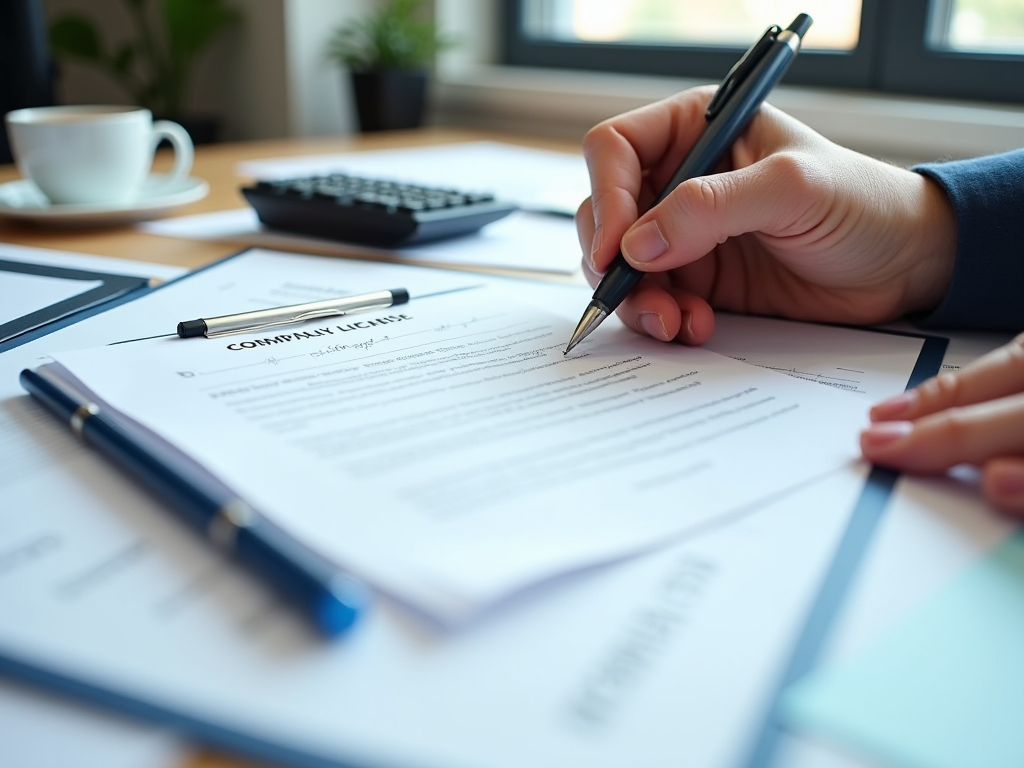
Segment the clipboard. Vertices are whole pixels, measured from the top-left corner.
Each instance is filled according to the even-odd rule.
[[[0,353],[17,345],[28,339],[26,335],[56,321],[64,319],[90,308],[97,307],[113,300],[143,291],[151,286],[150,278],[137,276],[106,273],[0,259],[0,273],[10,273],[93,283],[99,281],[101,285],[89,287],[84,286],[82,291],[74,295],[0,324]]]

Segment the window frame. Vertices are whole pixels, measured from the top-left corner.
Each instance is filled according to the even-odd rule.
[[[891,19],[885,42],[885,61],[879,72],[877,90],[926,96],[951,97],[973,100],[1024,103],[1024,55],[936,50],[927,45],[928,32],[937,15],[948,13],[952,0],[898,0],[888,9]]]
[[[863,0],[858,46],[851,52],[831,52],[803,49],[784,79],[789,84],[986,101],[1024,103],[1024,55],[939,51],[927,47],[927,31],[934,18],[928,14],[947,12],[950,0]],[[745,49],[737,46],[661,45],[562,42],[527,38],[519,22],[527,0],[501,0],[500,50],[502,63],[513,66],[720,79]]]

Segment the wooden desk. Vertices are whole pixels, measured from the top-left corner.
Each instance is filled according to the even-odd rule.
[[[439,129],[418,130],[346,138],[294,139],[225,144],[197,147],[191,175],[205,179],[210,184],[210,194],[202,200],[175,211],[175,215],[185,215],[244,207],[248,205],[238,190],[243,180],[234,175],[238,162],[259,158],[294,156],[451,143],[464,141],[491,140],[572,152],[580,149],[575,145],[499,134]],[[245,243],[211,242],[162,237],[137,230],[131,226],[96,229],[54,229],[0,219],[0,242],[197,268],[244,248]],[[197,752],[182,768],[255,768],[257,763],[203,750]],[[0,183],[20,178],[16,167],[4,164],[0,169]],[[170,156],[157,157],[157,170],[170,168]]]
[[[198,146],[191,175],[204,179],[210,184],[210,194],[202,200],[175,211],[173,215],[185,215],[243,207],[247,205],[238,190],[244,180],[234,175],[238,162],[259,158],[294,156],[451,143],[463,141],[492,140],[565,151],[580,151],[578,146],[561,142],[530,140],[517,136],[446,129],[423,129],[416,131],[395,132],[342,138],[292,139]],[[0,219],[0,242],[168,264],[196,268],[234,252],[244,245],[225,242],[206,242],[163,237],[139,231],[130,226],[95,229],[57,229]],[[19,178],[18,170],[12,165],[0,165],[0,183]],[[156,170],[170,168],[170,156],[157,157]]]

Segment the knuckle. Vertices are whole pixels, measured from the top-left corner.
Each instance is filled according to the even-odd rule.
[[[712,216],[720,209],[725,194],[721,187],[722,183],[721,179],[713,179],[706,177],[699,177],[683,183],[677,189],[669,198],[674,209],[672,213],[684,219],[694,219],[699,220]]]
[[[697,192],[701,201],[702,207],[712,213],[716,211],[719,207],[721,199],[724,196],[719,188],[722,182],[714,183],[706,178],[701,178],[697,186]]]
[[[797,153],[791,152],[779,152],[769,157],[766,169],[776,184],[799,195],[816,191],[820,186],[821,170]]]
[[[602,213],[619,210],[624,211],[626,216],[636,217],[637,201],[629,191],[620,187],[614,187],[601,190],[596,189],[592,191],[592,195],[590,199],[590,208],[596,224],[600,223]]]
[[[957,374],[950,372],[943,372],[922,384],[919,389],[919,393],[926,404],[957,403],[962,393],[962,384],[961,379]]]
[[[958,452],[968,447],[972,432],[972,422],[961,409],[954,408],[943,414],[938,421],[936,432],[933,436],[936,441]]]

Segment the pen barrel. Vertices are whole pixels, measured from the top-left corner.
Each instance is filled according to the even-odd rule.
[[[280,325],[296,323],[323,317],[341,316],[353,312],[376,308],[385,308],[408,301],[408,293],[403,289],[377,291],[355,296],[245,312],[205,319],[206,335],[211,336],[242,332]]]
[[[310,619],[323,636],[333,637],[343,633],[353,625],[369,600],[369,593],[359,582],[346,576],[325,559],[312,552],[254,511],[248,524],[237,527],[227,541],[218,541],[213,532],[219,517],[230,506],[243,503],[222,484],[192,471],[185,460],[156,446],[146,447],[144,434],[134,434],[107,413],[101,418],[92,417],[83,421],[82,434],[86,440],[177,511],[186,522],[211,539],[252,573],[274,588],[289,606]]]
[[[66,391],[61,384],[34,370],[24,370],[19,377],[23,387],[61,420],[68,422],[81,438],[132,478],[175,508],[187,522],[198,530],[204,530],[209,521],[209,510],[218,508],[223,502],[223,493],[201,478],[189,477],[189,469],[182,465],[184,461],[172,455],[157,455],[165,453],[154,446],[148,446],[142,432],[98,410],[90,411],[90,406]]]
[[[247,506],[227,486],[212,476],[197,471],[191,461],[162,441],[121,416],[100,407],[69,391],[59,380],[37,370],[23,370],[19,378],[25,389],[62,420],[67,421],[83,440],[176,511],[181,518],[234,557],[256,575],[274,587],[292,606],[311,619],[319,631],[330,638],[349,629],[371,599],[367,588]],[[231,510],[244,509],[245,515],[232,515]]]
[[[789,31],[784,31],[725,102],[651,206],[657,206],[680,184],[690,179],[713,173],[734,143],[747,127],[772,89],[785,74],[799,49],[800,37]],[[615,258],[593,294],[593,301],[601,304],[608,314],[614,311],[645,274],[629,265],[620,252]]]
[[[746,78],[736,86],[735,90],[716,115],[713,123],[700,137],[651,207],[660,203],[678,186],[688,180],[713,173],[719,164],[756,115],[760,106],[773,88],[785,74],[799,49],[799,37],[791,33],[783,32]]]
[[[593,294],[593,301],[603,305],[602,308],[607,314],[611,314],[637,284],[645,273],[634,268],[628,263],[620,252],[614,259]]]
[[[301,544],[268,520],[261,517],[252,524],[238,529],[232,550],[233,554],[256,571],[270,583],[275,585],[279,593],[304,615],[311,617],[314,623],[323,634],[330,637],[344,633],[354,624],[371,599],[367,588],[358,581],[340,572],[336,566]]]

